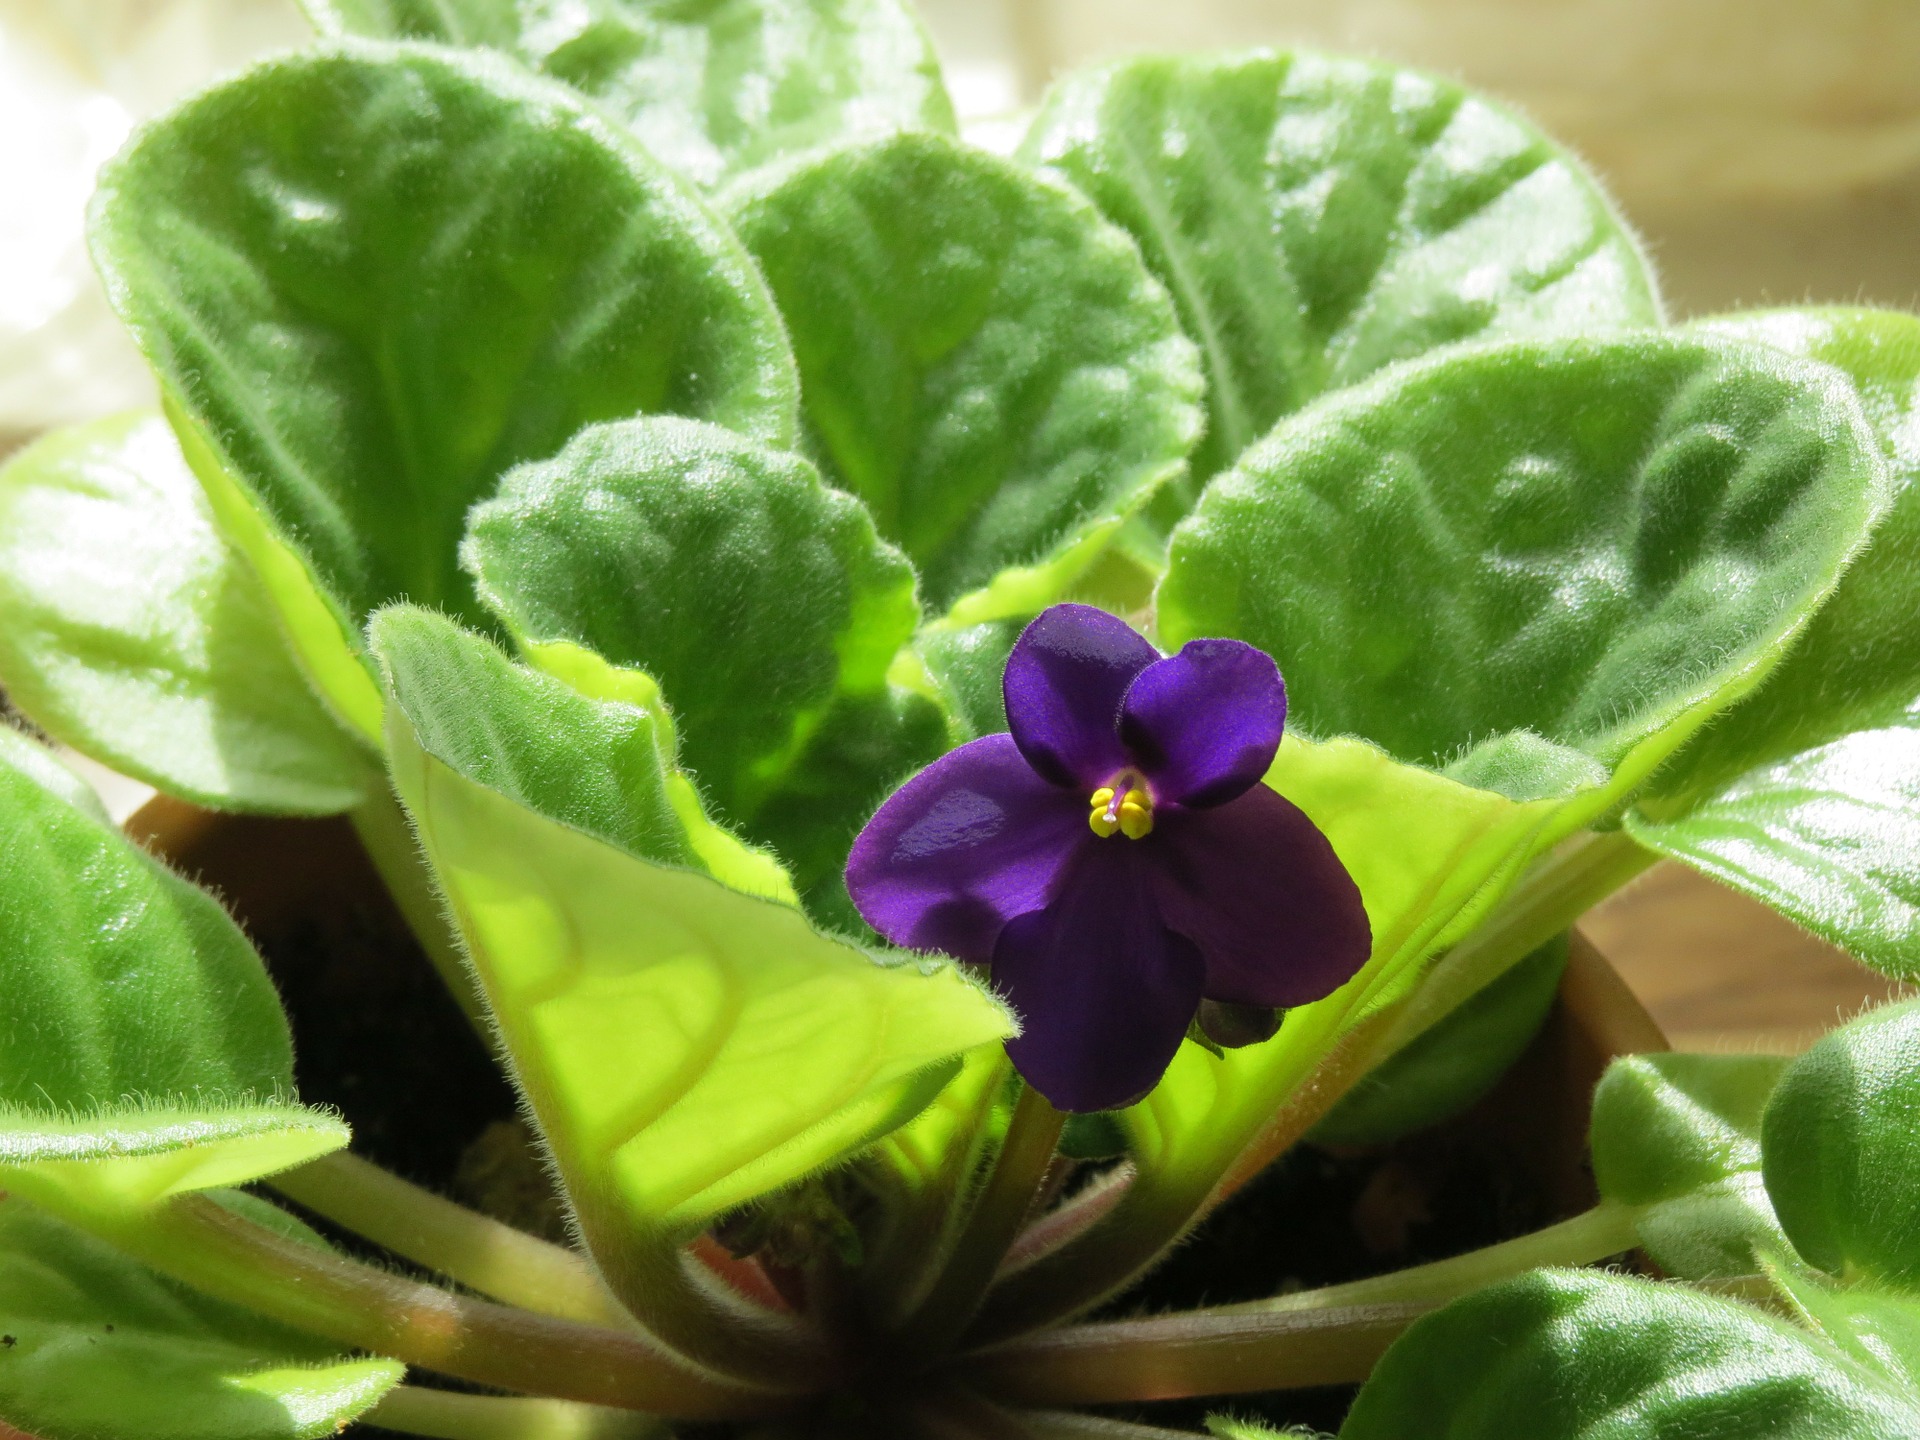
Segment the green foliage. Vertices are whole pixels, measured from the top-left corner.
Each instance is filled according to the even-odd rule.
[[[719,223],[614,125],[563,87],[528,76],[502,59],[417,47],[351,43],[271,60],[199,96],[148,127],[103,173],[91,220],[94,247],[112,299],[160,376],[202,482],[235,490],[215,511],[233,534],[232,500],[259,508],[269,535],[298,553],[349,638],[372,609],[399,595],[486,623],[454,554],[468,510],[515,463],[552,452],[585,423],[649,411],[708,417],[779,444],[792,437],[795,380],[777,319],[748,257]]]
[[[462,689],[441,691],[429,651],[456,643],[426,617],[402,612],[376,620],[373,639],[390,673],[390,745],[397,783],[471,952],[517,1078],[548,1138],[595,1252],[617,1272],[633,1247],[679,1242],[720,1213],[789,1184],[869,1143],[918,1113],[951,1075],[964,1051],[1003,1038],[1012,1025],[996,1001],[948,968],[883,962],[813,930],[797,908],[736,889],[741,877],[714,867],[712,876],[613,847],[569,822],[565,784],[547,786],[512,757],[582,723],[580,704],[546,690],[544,711],[500,691],[535,691],[537,679],[499,663],[461,665]],[[641,786],[650,772],[635,765],[623,783]],[[557,742],[586,747],[592,732]]]
[[[1377,1145],[1452,1118],[1480,1099],[1526,1049],[1553,1003],[1567,959],[1567,943],[1564,935],[1541,947],[1419,1036],[1356,1084],[1315,1127],[1309,1138],[1324,1144]]]
[[[993,156],[932,135],[915,134],[844,148],[781,171],[734,198],[734,223],[763,268],[788,324],[800,370],[806,436],[828,479],[865,500],[883,536],[901,547],[919,568],[930,603],[943,609],[984,586],[954,617],[957,624],[1035,612],[1061,595],[1124,520],[1181,467],[1201,428],[1199,364],[1168,299],[1127,238],[1080,197]]]
[[[1768,684],[1699,739],[1629,823],[1642,841],[1756,897],[1889,974],[1920,976],[1920,741],[1912,713],[1920,691],[1920,592],[1913,582],[1920,552],[1920,318],[1875,310],[1818,309],[1767,312],[1703,322],[1701,330],[1759,341],[1836,366],[1852,379],[1879,438],[1897,488],[1895,502],[1865,551]]]
[[[888,668],[919,622],[913,571],[898,551],[880,541],[859,501],[823,486],[807,462],[710,425],[656,418],[584,430],[555,458],[511,471],[496,498],[474,510],[463,554],[482,596],[515,634],[536,647],[564,639],[592,650],[614,665],[643,671],[658,681],[684,735],[681,756],[721,815],[795,862],[802,891],[837,884],[854,833],[900,779],[944,750],[945,720],[930,700],[889,686]]]
[[[1375,62],[1245,51],[1231,56],[1147,56],[1069,76],[1054,87],[1025,141],[1022,156],[1076,184],[1138,241],[1149,265],[1172,292],[1188,334],[1201,344],[1209,380],[1209,433],[1194,466],[1201,480],[1222,469],[1279,419],[1325,391],[1358,382],[1383,365],[1471,336],[1590,331],[1660,323],[1653,281],[1631,235],[1578,162],[1513,113],[1446,81]]]
[[[0,470],[0,674],[12,703],[50,734],[110,767],[213,808],[326,815],[358,804],[374,775],[368,757],[308,689],[279,629],[271,600],[247,563],[223,538],[164,421],[136,412],[58,432],[25,449]]]
[[[716,186],[745,170],[827,143],[900,129],[954,130],[955,120],[932,50],[910,6],[895,0],[720,0],[716,3],[668,5],[639,0],[592,0],[576,6],[530,5],[508,0],[304,0],[310,15],[322,32],[495,47],[591,96],[627,124],[653,155],[705,186]]]
[[[1273,653],[1288,681],[1291,720],[1315,734],[1357,733],[1416,765],[1475,764],[1474,747],[1501,746],[1505,793],[1556,794],[1584,775],[1571,750],[1637,779],[1767,672],[1835,583],[1885,505],[1885,463],[1849,385],[1834,372],[1753,343],[1649,333],[1624,339],[1515,342],[1446,354],[1326,398],[1281,426],[1217,483],[1175,535],[1158,603],[1162,634],[1170,644],[1198,635],[1233,635]]]
[[[1599,1273],[1540,1271],[1461,1300],[1418,1322],[1386,1353],[1340,1430],[1341,1440],[1406,1440],[1415,1435],[1470,1440],[1685,1440],[1706,1436],[1743,1440],[1897,1440],[1920,1431],[1920,1398],[1823,1342],[1762,1311],[1673,1286]]]
[[[44,1440],[322,1440],[359,1417],[402,1377],[405,1367],[392,1360],[340,1357],[332,1347],[175,1284],[19,1199],[0,1201],[0,1327],[6,1343],[0,1358],[0,1414]]]
[[[1773,1212],[1761,1174],[1761,1120],[1766,1103],[1788,1062],[1773,1056],[1654,1054],[1621,1058],[1610,1066],[1593,1096],[1591,1140],[1595,1181],[1605,1201],[1634,1208],[1641,1242],[1669,1273],[1693,1280],[1758,1274],[1759,1256],[1784,1254],[1787,1243]]]
[[[1762,1132],[1765,1182],[1781,1223],[1796,1249],[1811,1263],[1835,1274],[1873,1279],[1909,1292],[1920,1289],[1920,1188],[1913,1179],[1920,1170],[1920,1138],[1913,1121],[1920,1104],[1920,1002],[1879,1009],[1826,1036],[1784,1074],[1767,1107]]]

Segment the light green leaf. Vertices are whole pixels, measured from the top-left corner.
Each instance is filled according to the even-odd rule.
[[[1021,156],[1075,183],[1138,241],[1149,265],[1172,292],[1187,331],[1201,346],[1208,374],[1209,433],[1194,463],[1197,480],[1223,469],[1279,419],[1325,391],[1356,383],[1384,364],[1468,337],[1596,330],[1660,323],[1653,280],[1632,236],[1580,163],[1515,114],[1446,80],[1375,62],[1258,51],[1222,56],[1153,56],[1071,75],[1054,86],[1025,140]]]
[[[1593,1096],[1591,1140],[1595,1180],[1603,1200],[1634,1208],[1641,1241],[1667,1272],[1688,1279],[1730,1278],[1758,1273],[1758,1256],[1783,1250],[1786,1242],[1761,1181],[1761,1118],[1768,1099],[1789,1061],[1773,1056],[1654,1054],[1619,1058],[1609,1068]]]
[[[1619,339],[1513,342],[1450,352],[1325,399],[1282,425],[1217,482],[1175,536],[1159,599],[1160,631],[1170,645],[1204,634],[1238,637],[1272,653],[1289,683],[1290,720],[1317,734],[1357,733],[1416,765],[1473,764],[1475,747],[1496,747],[1503,791],[1548,796],[1588,782],[1579,755],[1609,769],[1624,792],[1636,786],[1700,726],[1762,680],[1833,587],[1885,508],[1887,467],[1849,385],[1834,371],[1749,342],[1654,333]]]
[[[1920,590],[1912,581],[1920,553],[1920,318],[1886,311],[1816,309],[1757,313],[1702,322],[1702,330],[1761,341],[1837,366],[1852,379],[1885,451],[1898,494],[1866,550],[1768,683],[1685,750],[1628,822],[1637,839],[1765,902],[1887,973],[1910,977],[1920,974],[1920,741],[1914,713],[1920,694]]]
[[[1464,1440],[1680,1440],[1711,1436],[1742,1440],[1897,1440],[1920,1431],[1920,1397],[1854,1362],[1826,1343],[1762,1311],[1669,1285],[1592,1272],[1541,1271],[1465,1298],[1416,1323],[1389,1350],[1354,1403],[1339,1440],[1407,1440],[1414,1436]]]
[[[808,463],[713,426],[677,419],[649,419],[592,427],[554,458],[511,471],[496,498],[474,509],[462,554],[481,596],[518,636],[535,648],[566,641],[657,679],[680,727],[682,757],[721,816],[790,860],[802,893],[838,888],[851,838],[893,786],[945,749],[945,720],[932,701],[888,685],[888,670],[920,619],[912,569],[896,549],[882,543],[858,500],[823,486]]]
[[[1530,1043],[1553,1004],[1566,963],[1567,943],[1563,935],[1536,950],[1361,1079],[1315,1127],[1308,1138],[1322,1144],[1376,1145],[1440,1123],[1471,1107],[1498,1081]]]
[[[705,186],[716,186],[745,170],[827,143],[900,129],[954,130],[956,121],[930,44],[911,7],[896,0],[721,0],[675,5],[636,0],[588,0],[570,5],[547,0],[303,0],[322,32],[491,46],[587,93],[624,121],[655,156]]]
[[[57,432],[24,449],[0,473],[0,674],[12,703],[57,739],[121,772],[211,808],[314,814],[336,813],[359,803],[375,774],[368,758],[309,689],[276,623],[273,604],[245,560],[225,541],[164,420],[137,412]]]
[[[1771,1267],[1771,1276],[1806,1324],[1818,1330],[1838,1349],[1863,1366],[1878,1371],[1905,1389],[1920,1394],[1920,1301],[1863,1284],[1841,1285],[1786,1264]]]
[[[564,87],[532,77],[499,56],[351,42],[269,61],[195,98],[148,127],[103,172],[90,232],[110,296],[159,374],[186,451],[223,527],[260,571],[315,682],[357,726],[378,732],[377,693],[347,660],[366,614],[398,595],[488,624],[455,557],[467,510],[515,463],[554,452],[585,423],[662,411],[713,419],[778,444],[794,436],[795,378],[778,318],[748,256],[722,225],[611,121]]]
[[[327,1345],[180,1286],[19,1199],[0,1201],[0,1326],[6,1345],[0,1356],[0,1414],[43,1440],[322,1440],[364,1414],[405,1372],[396,1360],[342,1358]]]
[[[112,822],[98,791],[58,757],[50,747],[10,724],[0,722],[0,762],[24,774],[60,800],[102,824],[111,828]]]
[[[1834,1274],[1874,1280],[1909,1293],[1920,1293],[1920,1192],[1913,1180],[1920,1163],[1920,1135],[1913,1118],[1920,1105],[1920,1001],[1877,1009],[1826,1036],[1787,1070],[1767,1105],[1762,1131],[1765,1185],[1792,1246],[1811,1263]]]
[[[1062,594],[1128,516],[1181,467],[1199,432],[1200,367],[1163,290],[1147,271],[1132,243],[1079,196],[992,156],[931,135],[905,135],[827,154],[781,172],[735,200],[734,221],[766,273],[792,334],[801,374],[806,435],[828,479],[865,500],[882,534],[915,561],[931,605],[955,609],[950,623],[965,624],[1035,611]]]
[[[540,733],[513,735],[513,708],[482,690],[438,693],[413,673],[425,634],[404,635],[389,615],[375,623],[374,640],[391,671],[390,740],[396,782],[466,940],[516,1073],[556,1155],[595,1252],[617,1273],[634,1253],[683,1239],[718,1214],[837,1161],[912,1117],[952,1074],[962,1053],[1010,1033],[1010,1017],[987,993],[949,968],[883,962],[812,929],[798,908],[739,892],[706,875],[619,850],[565,820],[551,790],[513,795],[489,784],[528,776],[512,756],[546,746],[573,746],[571,709],[555,702]],[[463,716],[473,736],[449,740]],[[490,685],[530,684],[499,673]]]
[[[218,903],[130,844],[97,813],[74,808],[11,758],[20,744],[12,736],[0,753],[0,993],[7,997],[0,1025],[0,1186],[51,1204],[116,1207],[141,1205],[187,1190],[234,1184],[303,1162],[346,1144],[347,1128],[332,1116],[292,1105],[291,1053],[286,1023],[261,961]]]

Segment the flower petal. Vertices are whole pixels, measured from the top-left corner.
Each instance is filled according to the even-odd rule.
[[[1196,1014],[1206,969],[1198,948],[1162,925],[1143,872],[1148,865],[1135,842],[1114,839],[1094,842],[1077,853],[1051,906],[1009,921],[993,952],[992,981],[1022,1019],[1023,1033],[1007,1043],[1009,1056],[1023,1077],[1059,1110],[1085,1112],[1118,1108],[1146,1094],[1164,1074]]]
[[[1002,681],[1010,733],[1035,771],[1056,784],[1091,791],[1126,765],[1128,757],[1115,729],[1123,698],[1134,679],[1160,659],[1159,652],[1121,619],[1092,606],[1060,603],[1047,609],[1026,627],[1010,653]]]
[[[1156,861],[1151,871],[1158,909],[1166,925],[1194,942],[1206,958],[1206,998],[1243,1005],[1286,1008],[1319,999],[1348,981],[1365,964],[1371,949],[1370,925],[1357,886],[1323,834],[1298,808],[1262,783],[1228,804],[1205,810],[1172,810],[1159,812],[1151,839]]]
[[[855,840],[845,874],[850,895],[863,917],[891,944],[938,951],[981,965],[991,960],[996,939],[1007,919],[1045,904],[1058,871],[1080,842],[1098,843],[1087,827],[1085,800],[1038,777],[1007,734],[996,734],[971,742],[938,759],[891,796]]]
[[[1198,639],[1140,673],[1124,696],[1118,730],[1133,759],[1153,784],[1156,799],[1194,807],[1218,806],[1244,793],[1267,773],[1279,745],[1286,715],[1286,695],[1279,671],[1272,658],[1254,647],[1231,639]]]

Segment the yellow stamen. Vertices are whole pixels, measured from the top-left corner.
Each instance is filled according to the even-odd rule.
[[[1137,840],[1151,833],[1153,826],[1152,800],[1143,789],[1132,787],[1118,794],[1113,786],[1103,786],[1090,796],[1089,826],[1096,835],[1106,838],[1118,832]]]

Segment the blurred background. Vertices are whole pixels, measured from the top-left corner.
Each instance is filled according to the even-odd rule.
[[[1130,51],[1280,45],[1371,55],[1450,74],[1520,106],[1590,161],[1648,243],[1675,318],[1753,305],[1832,301],[1914,307],[1920,292],[1920,8],[1911,0],[920,0],[971,138],[1008,149],[1053,73]],[[140,119],[255,55],[304,42],[309,32],[291,0],[0,0],[0,453],[39,429],[147,402],[150,386],[92,279],[80,233],[93,173]],[[1681,1047],[1795,1049],[1888,987],[1752,903],[1665,865],[1589,922],[1588,928]],[[116,791],[123,812],[139,794]]]

